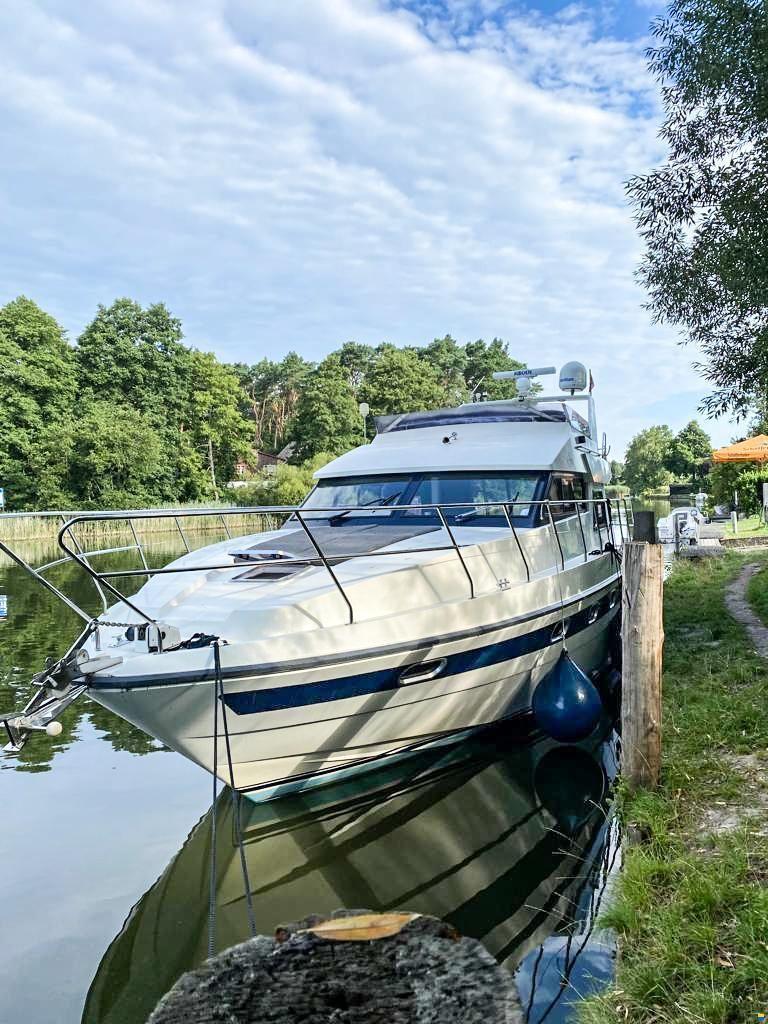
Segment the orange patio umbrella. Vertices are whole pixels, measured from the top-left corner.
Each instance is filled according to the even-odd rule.
[[[712,457],[713,461],[717,463],[748,462],[761,462],[768,461],[768,435],[762,434],[714,451]]]

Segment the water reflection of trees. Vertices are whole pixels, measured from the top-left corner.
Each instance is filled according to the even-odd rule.
[[[6,564],[0,566],[0,592],[8,597],[8,618],[0,622],[0,711],[14,710],[22,707],[32,693],[31,676],[41,670],[48,655],[57,658],[64,654],[82,628],[82,622],[78,616],[18,567]],[[19,754],[12,755],[21,771],[48,771],[56,753],[66,749],[77,740],[78,725],[88,719],[115,749],[136,754],[144,754],[161,749],[153,739],[123,719],[92,701],[82,698],[61,715],[62,733],[56,738],[33,736]],[[92,582],[76,565],[66,564],[48,571],[47,577],[87,612],[95,614],[101,611],[101,604]],[[120,552],[109,556],[109,568],[124,569],[136,567],[136,552]],[[22,553],[33,565],[57,557],[56,549]],[[178,549],[153,549],[153,564],[163,564],[179,554]],[[141,579],[121,581],[123,592],[128,596],[141,585]],[[107,568],[106,558],[101,558],[99,568]]]

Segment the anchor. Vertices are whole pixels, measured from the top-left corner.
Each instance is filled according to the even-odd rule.
[[[57,662],[49,658],[43,671],[33,676],[32,681],[38,688],[21,712],[0,714],[0,721],[9,739],[3,750],[10,753],[19,753],[27,741],[32,731],[42,731],[52,738],[60,735],[63,727],[58,718],[88,687],[87,675],[122,663],[122,657],[101,656],[90,657],[84,649],[71,649],[68,653]]]

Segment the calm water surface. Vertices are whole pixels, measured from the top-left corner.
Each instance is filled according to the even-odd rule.
[[[426,911],[451,921],[463,934],[476,937],[516,975],[531,1024],[566,1022],[577,992],[586,992],[610,976],[612,952],[594,933],[594,918],[617,860],[615,827],[609,815],[609,780],[615,770],[612,742],[598,738],[576,747],[560,747],[504,728],[465,743],[371,771],[356,779],[264,805],[243,802],[244,850],[259,932],[271,932],[278,923],[343,907]],[[82,699],[65,713],[61,737],[34,735],[20,755],[0,754],[0,861],[0,1022],[34,1024],[142,1024],[157,1001],[183,971],[206,957],[209,929],[208,901],[211,852],[211,779],[204,772],[98,706]],[[8,596],[8,618],[0,621],[0,709],[19,708],[30,692],[29,680],[47,655],[61,655],[75,634],[79,620],[14,567],[0,566],[0,593]],[[216,945],[220,949],[249,936],[243,875],[234,836],[231,795],[225,790],[217,802]],[[63,566],[50,576],[83,606],[96,612],[93,591],[73,566]],[[166,546],[152,552],[157,565],[180,553]],[[112,556],[119,567],[127,556]]]

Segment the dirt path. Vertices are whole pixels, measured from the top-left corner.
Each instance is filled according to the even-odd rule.
[[[768,628],[752,609],[748,601],[746,593],[747,587],[752,576],[762,568],[759,564],[748,563],[742,569],[738,575],[728,586],[725,593],[725,601],[727,609],[734,619],[744,626],[754,646],[757,653],[763,657],[768,658]]]

